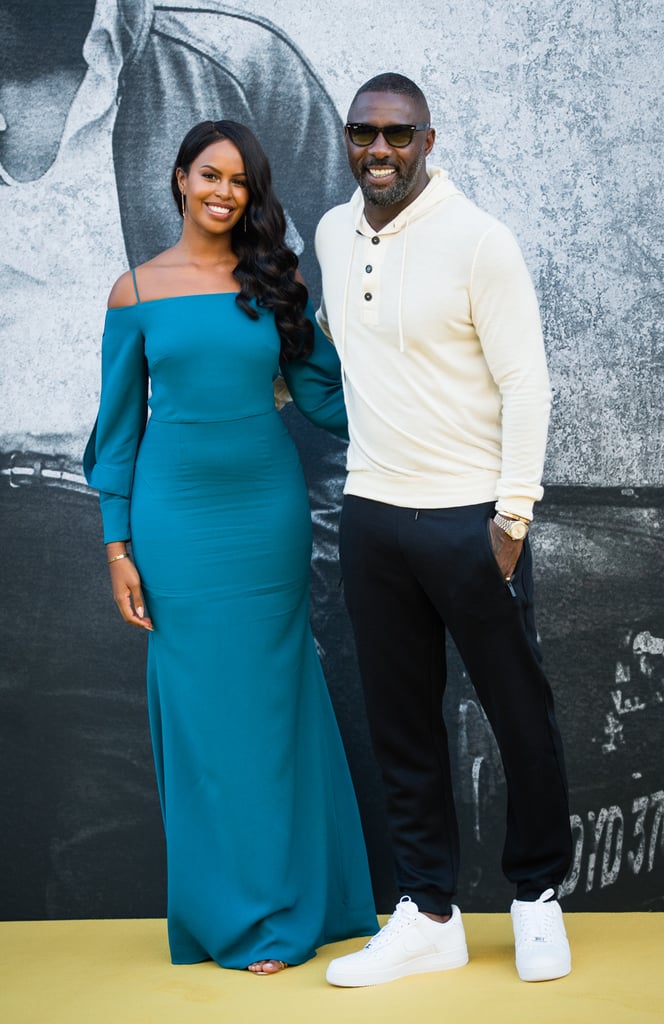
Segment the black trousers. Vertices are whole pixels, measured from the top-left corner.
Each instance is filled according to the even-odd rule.
[[[515,884],[517,899],[535,899],[547,888],[562,882],[571,861],[571,839],[564,760],[551,690],[543,672],[534,619],[531,556],[527,541],[510,585],[505,582],[494,558],[488,532],[493,503],[433,510],[403,508],[346,495],[341,519],[340,550],[346,602],[353,626],[373,745],[386,788],[387,808],[400,891],[413,897],[423,911],[448,914],[458,877],[459,839],[442,702],[446,683],[445,630],[450,632],[496,737],[504,766],[508,798],[506,835],[502,864],[506,877]]]

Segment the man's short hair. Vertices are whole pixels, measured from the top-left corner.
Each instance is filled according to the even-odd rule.
[[[388,72],[375,76],[363,84],[357,91],[353,100],[353,104],[358,96],[367,92],[385,92],[406,95],[414,99],[428,111],[428,105],[425,95],[417,84],[405,76],[394,72]]]

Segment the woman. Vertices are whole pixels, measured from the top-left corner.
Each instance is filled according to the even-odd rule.
[[[273,380],[281,370],[298,408],[315,423],[343,436],[346,424],[336,352],[305,314],[307,290],[296,274],[297,258],[284,244],[285,219],[272,190],[269,163],[252,132],[232,120],[197,124],[183,140],[172,176],[172,191],[184,222],[178,244],[118,279],[111,292],[102,348],[102,393],[98,418],[83,463],[90,484],[98,488],[114,596],[125,621],[149,631],[148,698],[152,738],[167,846],[169,942],[174,964],[213,959],[223,966],[270,974],[308,959],[322,943],[375,931],[376,922],[359,819],[345,757],[308,622],[311,528],[307,494],[296,450],[274,406]]]

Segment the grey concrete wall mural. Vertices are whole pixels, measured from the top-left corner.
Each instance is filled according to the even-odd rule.
[[[664,429],[661,174],[662,0],[419,0],[369,9],[348,0],[323,8],[313,0],[245,0],[238,6],[203,0],[0,0],[0,346],[0,640],[1,918],[155,916],[164,912],[163,846],[144,701],[144,642],[117,619],[106,577],[96,499],[83,483],[79,461],[98,397],[100,339],[107,291],[119,273],[175,240],[179,222],[167,189],[171,163],[183,132],[202,117],[231,117],[252,125],[267,149],[305,276],[317,299],[318,275],[311,247],[317,219],[353,190],[342,143],[342,121],[357,84],[379,71],[398,70],[416,79],[428,95],[438,135],[434,158],[470,197],[508,223],[519,238],[539,294],[555,398],[541,506],[532,532],[537,571],[539,632],[567,749],[575,856],[564,887],[567,909],[604,910],[664,909],[664,590]],[[379,911],[390,909],[394,895],[379,779],[372,759],[336,559],[336,533],[345,450],[286,408],[284,415],[302,451],[310,485],[315,531],[313,622],[360,800]],[[463,835],[463,872],[458,900],[466,910],[504,910],[512,896],[499,871],[506,798],[498,750],[457,654],[450,648],[451,679],[446,698]]]

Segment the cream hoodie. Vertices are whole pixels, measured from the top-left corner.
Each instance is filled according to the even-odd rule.
[[[330,210],[317,226],[316,251],[322,269],[323,301],[316,318],[335,344],[342,360],[350,439],[345,492],[402,507],[423,508],[450,507],[496,500],[497,509],[532,518],[533,503],[542,497],[541,479],[551,398],[537,300],[517,242],[506,227],[465,198],[442,170],[429,168],[429,186],[392,222],[376,233],[364,219],[362,194],[358,189],[349,203]]]

